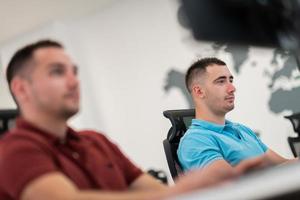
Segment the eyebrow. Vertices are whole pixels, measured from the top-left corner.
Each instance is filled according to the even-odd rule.
[[[227,76],[221,76],[217,78],[212,82],[215,82],[219,80],[226,79],[227,79]],[[229,79],[232,80],[235,78],[231,75],[230,77],[229,75]]]
[[[55,62],[48,64],[48,68],[55,67],[65,67],[65,65],[63,63],[59,62]],[[72,66],[75,71],[78,71],[78,66],[74,64]]]

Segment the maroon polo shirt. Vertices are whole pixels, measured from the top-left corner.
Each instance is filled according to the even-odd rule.
[[[16,128],[6,133],[0,141],[0,199],[15,200],[19,199],[23,190],[29,182],[44,174],[52,172],[60,172],[66,175],[81,190],[89,189],[112,190],[125,190],[136,178],[142,174],[142,171],[137,167],[120,151],[118,147],[109,141],[104,135],[91,131],[85,131],[77,132],[70,128],[67,131],[67,135],[65,140],[61,140],[56,137],[37,128],[23,119],[17,119]]]

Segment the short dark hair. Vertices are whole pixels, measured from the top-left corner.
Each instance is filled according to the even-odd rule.
[[[192,88],[191,89],[193,82],[197,77],[205,72],[207,67],[213,65],[219,65],[223,66],[227,64],[223,61],[217,58],[213,57],[206,57],[208,58],[203,58],[195,62],[191,65],[187,71],[185,78],[186,87],[191,94]]]
[[[41,48],[51,47],[64,48],[61,44],[55,41],[49,40],[40,40],[40,41],[30,44],[18,50],[13,56],[10,61],[6,70],[6,77],[9,87],[13,78],[23,70],[26,68],[26,63],[28,63],[32,57],[35,51]]]

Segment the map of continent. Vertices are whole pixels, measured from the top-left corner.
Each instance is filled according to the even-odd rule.
[[[294,75],[299,74],[299,70],[297,67],[297,63],[295,57],[289,52],[278,49],[274,49],[272,59],[270,60],[270,64],[273,68],[272,72],[265,73],[264,76],[269,80],[270,84],[267,86],[270,92],[270,96],[269,100],[268,105],[270,111],[275,114],[279,114],[284,111],[291,111],[292,113],[296,113],[300,112],[300,104],[298,99],[300,96],[300,85],[297,85],[289,89],[285,89],[284,87],[274,88],[277,83],[281,84],[282,80],[286,80],[290,82],[300,79],[300,75]],[[216,54],[222,49],[227,53],[231,55],[233,62],[233,68],[236,74],[239,75],[243,66],[247,61],[249,57],[249,46],[227,44],[213,43],[212,48]],[[172,88],[176,88],[180,90],[187,102],[190,108],[194,107],[193,106],[192,101],[185,87],[184,78],[185,72],[178,71],[175,67],[172,67],[167,74],[165,84],[163,88],[166,93]],[[256,63],[251,63],[252,67]]]

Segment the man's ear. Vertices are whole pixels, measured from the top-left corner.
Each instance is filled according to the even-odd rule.
[[[192,93],[195,97],[204,98],[205,94],[205,92],[203,88],[203,87],[198,84],[194,84],[196,85],[193,85],[192,89]]]
[[[22,101],[28,97],[28,82],[24,79],[20,77],[16,76],[16,78],[15,76],[11,82],[10,87],[12,93],[15,97],[18,102]]]

